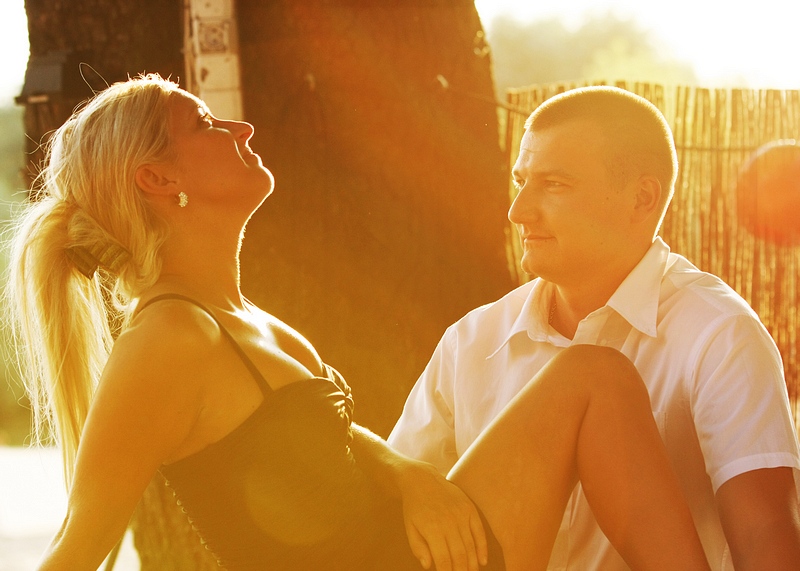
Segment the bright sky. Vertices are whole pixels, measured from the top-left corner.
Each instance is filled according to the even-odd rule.
[[[475,4],[486,27],[494,14],[505,13],[524,21],[560,16],[566,24],[577,27],[588,12],[606,13],[610,11],[622,17],[635,19],[643,29],[651,31],[656,39],[655,44],[677,59],[691,63],[701,84],[708,87],[727,86],[800,89],[800,45],[798,41],[798,24],[800,20],[800,3],[796,0],[757,0],[726,2],[719,0],[675,0],[656,2],[649,0],[561,0],[554,2],[539,0],[476,0]]]
[[[724,2],[720,0],[672,0],[668,2],[653,2],[646,0],[561,0],[554,2],[539,0],[475,0],[478,10],[487,26],[494,14],[507,13],[522,21],[559,16],[569,25],[578,26],[586,13],[612,11],[620,16],[633,18],[644,28],[652,31],[658,45],[668,53],[692,64],[702,84],[711,87],[723,85],[800,89],[800,47],[797,30],[800,19],[800,3],[796,0],[763,0],[743,2]],[[27,28],[24,11],[24,0],[0,0],[0,47],[4,56],[0,59],[0,105],[9,105],[21,87],[28,55]]]
[[[0,60],[0,106],[8,106],[13,105],[13,97],[19,94],[23,82],[28,56],[27,22],[24,9],[24,0],[0,0],[0,49],[2,53]]]

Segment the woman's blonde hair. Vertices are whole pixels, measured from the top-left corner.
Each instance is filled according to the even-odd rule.
[[[71,484],[78,444],[97,382],[109,355],[113,327],[125,321],[131,301],[157,280],[161,267],[159,251],[167,235],[167,226],[154,212],[135,183],[135,173],[141,165],[171,160],[168,103],[178,89],[177,85],[154,74],[115,84],[93,97],[57,130],[47,143],[45,164],[34,185],[34,197],[25,207],[12,231],[9,276],[6,293],[20,366],[33,409],[35,441],[40,443],[50,435],[61,446],[67,485]]]

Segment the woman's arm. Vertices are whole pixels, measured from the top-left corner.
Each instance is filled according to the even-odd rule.
[[[479,562],[485,565],[487,558],[487,545],[482,523],[476,508],[466,495],[456,486],[445,479],[432,465],[409,458],[395,451],[384,441],[369,431],[354,424],[352,449],[362,467],[379,485],[391,495],[401,498],[406,529],[411,549],[425,569],[429,569],[434,562],[437,571],[479,571]]]
[[[120,336],[105,369],[81,437],[73,483],[69,493],[67,515],[61,528],[53,540],[40,566],[40,571],[95,570],[124,533],[134,509],[159,466],[166,461],[191,432],[202,406],[201,377],[207,363],[209,332],[197,327],[196,319],[184,312],[155,312]]]

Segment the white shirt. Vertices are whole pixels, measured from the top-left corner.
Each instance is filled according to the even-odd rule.
[[[406,454],[432,463],[444,474],[539,369],[563,348],[577,343],[615,347],[632,360],[647,385],[655,420],[687,497],[712,570],[733,569],[714,501],[714,493],[729,478],[758,468],[794,467],[796,483],[800,484],[800,452],[790,410],[780,355],[770,335],[744,300],[718,278],[697,269],[683,257],[672,253],[659,237],[605,305],[582,320],[572,341],[547,325],[552,285],[537,279],[514,290],[495,303],[478,308],[447,329],[426,368],[408,398],[403,413],[388,440],[393,447]],[[625,570],[629,569],[601,532],[578,485],[568,503],[548,570]]]

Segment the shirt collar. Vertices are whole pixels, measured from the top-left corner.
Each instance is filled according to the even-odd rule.
[[[611,297],[606,305],[618,313],[636,329],[651,337],[656,337],[657,332],[658,310],[660,295],[660,285],[665,272],[670,251],[668,246],[660,237],[656,237],[652,245],[640,261],[623,281]]]
[[[660,284],[665,271],[670,250],[668,246],[660,237],[656,237],[653,243],[640,261],[623,281],[605,305],[616,311],[636,329],[651,337],[655,337],[657,332],[658,307],[660,296]],[[503,348],[511,338],[520,333],[526,332],[532,341],[546,341],[552,337],[549,324],[549,309],[552,296],[552,285],[540,279],[536,279],[524,302],[518,315],[508,333],[487,357],[491,358]]]
[[[486,358],[491,358],[505,346],[511,338],[520,333],[525,332],[533,341],[546,341],[550,335],[549,316],[550,302],[552,298],[552,284],[536,278],[519,312],[508,333]]]

